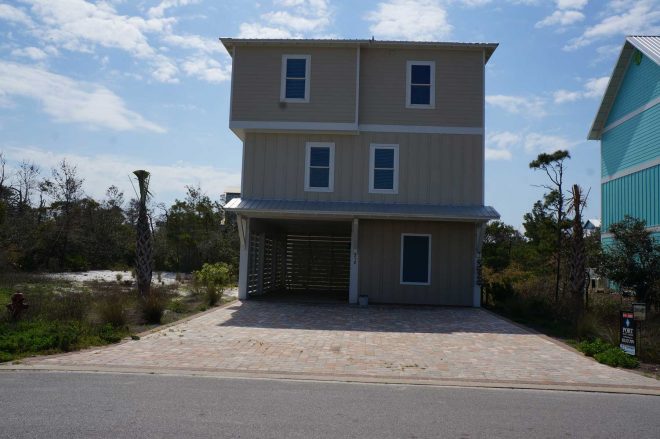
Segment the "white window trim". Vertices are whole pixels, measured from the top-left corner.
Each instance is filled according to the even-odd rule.
[[[334,174],[335,152],[335,144],[328,142],[306,142],[305,174],[304,190],[307,192],[333,192],[334,188]],[[329,184],[327,188],[310,187],[310,155],[312,147],[328,147],[330,151],[329,158]]]
[[[432,238],[431,234],[402,233],[401,236],[400,266],[400,285],[417,285],[426,286],[431,285],[431,265],[432,249]],[[427,282],[403,282],[403,268],[404,246],[404,238],[407,236],[421,236],[428,237],[428,259],[427,278]]]
[[[311,70],[311,55],[296,55],[287,54],[282,55],[281,78],[280,102],[299,103],[309,103],[310,99],[310,86],[311,78],[310,74]],[[288,59],[306,59],[305,80],[305,85],[304,98],[286,98],[286,85],[287,63]]]
[[[435,109],[435,61],[407,61],[406,68],[406,108],[415,109]],[[428,105],[424,104],[411,104],[411,69],[413,65],[426,65],[430,66],[430,100]]]
[[[369,193],[398,194],[399,166],[399,144],[370,144],[370,151],[369,174]],[[375,149],[390,149],[394,150],[394,162],[393,185],[393,189],[376,189],[374,186]]]

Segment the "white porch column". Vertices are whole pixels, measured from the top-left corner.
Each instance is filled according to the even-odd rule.
[[[350,269],[349,292],[349,303],[354,304],[358,303],[359,289],[358,279],[359,265],[358,238],[358,234],[359,220],[355,217],[352,221],[351,246],[350,255]]]
[[[242,215],[237,215],[237,220],[240,244],[239,276],[239,289],[238,296],[239,300],[247,300],[247,295],[248,272],[249,266],[249,249],[250,243],[249,218],[245,217]]]
[[[473,298],[473,307],[481,307],[481,288],[480,269],[482,253],[482,247],[486,224],[487,223],[477,223],[475,231],[475,239],[474,262],[474,275]]]

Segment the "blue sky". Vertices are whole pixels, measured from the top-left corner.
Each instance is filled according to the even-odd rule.
[[[660,34],[660,0],[393,0],[369,1],[291,0],[240,1],[162,0],[87,2],[83,0],[23,0],[0,3],[0,149],[13,167],[22,158],[39,164],[45,176],[49,168],[65,157],[77,166],[88,194],[100,197],[112,183],[132,195],[128,174],[140,167],[152,171],[152,188],[158,201],[168,202],[183,197],[185,184],[199,184],[212,198],[240,183],[241,142],[227,129],[231,60],[217,39],[221,36],[270,38],[303,37],[499,42],[500,46],[487,66],[486,99],[486,201],[497,208],[505,222],[520,226],[523,215],[542,194],[543,175],[529,170],[527,165],[539,152],[567,148],[572,154],[565,180],[591,190],[587,216],[599,218],[599,142],[586,141],[586,135],[626,34]]]

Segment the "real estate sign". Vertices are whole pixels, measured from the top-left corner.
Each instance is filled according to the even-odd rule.
[[[636,335],[635,331],[636,327],[633,312],[625,311],[621,311],[620,326],[620,348],[625,352],[631,355],[636,355]]]

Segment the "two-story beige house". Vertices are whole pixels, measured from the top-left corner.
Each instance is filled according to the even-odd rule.
[[[479,306],[478,268],[485,222],[500,216],[492,207],[484,206],[484,108],[485,66],[498,44],[353,40],[277,40],[221,38],[233,60],[229,127],[243,142],[241,197],[231,200],[225,208],[237,213],[241,243],[239,283],[239,299],[276,291],[311,295],[332,293],[354,304],[360,295],[367,295],[369,302]]]

